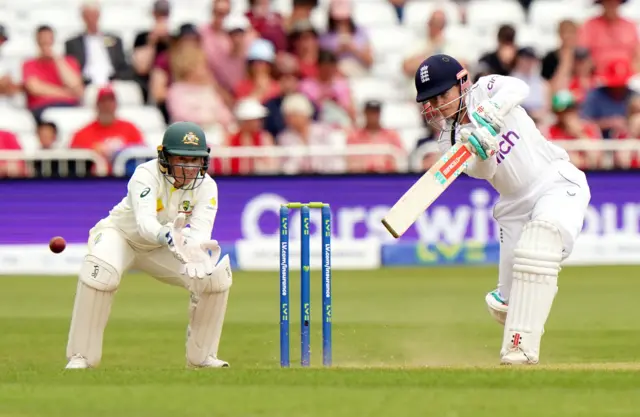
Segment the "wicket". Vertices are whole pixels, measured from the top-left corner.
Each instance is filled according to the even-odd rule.
[[[300,266],[301,286],[301,366],[306,367],[310,366],[311,353],[310,346],[311,303],[310,296],[310,209],[321,209],[322,240],[322,345],[324,366],[332,366],[332,306],[331,283],[331,220],[330,205],[319,202],[312,202],[308,203],[293,203],[283,204],[280,209],[280,361],[281,367],[290,367],[289,299],[289,209],[300,209],[301,215],[301,262]]]

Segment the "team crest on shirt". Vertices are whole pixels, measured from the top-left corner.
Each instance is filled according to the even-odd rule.
[[[191,214],[193,206],[192,206],[190,201],[186,200],[185,200],[180,204],[180,208],[179,213]]]
[[[183,138],[183,143],[189,145],[198,145],[200,140],[196,134],[192,132],[188,132]]]

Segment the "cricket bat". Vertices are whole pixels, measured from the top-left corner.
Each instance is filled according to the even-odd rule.
[[[464,170],[475,156],[471,151],[471,144],[458,142],[451,147],[395,204],[381,221],[394,238],[400,238],[418,218],[453,182]]]

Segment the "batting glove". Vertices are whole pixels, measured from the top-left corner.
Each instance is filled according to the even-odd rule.
[[[460,131],[462,142],[472,144],[472,152],[479,156],[483,161],[495,155],[498,150],[498,142],[492,133],[489,132],[488,128],[483,127],[478,129],[474,129],[464,128]]]
[[[500,106],[491,100],[485,100],[478,105],[472,115],[473,119],[482,126],[490,128],[489,131],[495,135],[503,129],[505,125],[503,118],[500,111]],[[491,132],[492,128],[493,132]]]

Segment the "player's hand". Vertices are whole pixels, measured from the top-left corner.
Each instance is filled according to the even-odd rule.
[[[184,264],[188,261],[185,252],[186,239],[183,233],[183,230],[186,225],[186,216],[182,213],[180,213],[173,222],[171,222],[162,227],[158,235],[158,240],[160,244],[166,245],[169,250],[177,260]]]
[[[203,279],[212,274],[216,263],[220,255],[221,250],[217,241],[215,239],[201,243],[187,243],[187,251],[188,261],[183,267],[182,274],[192,278]]]
[[[483,128],[475,129],[464,128],[460,131],[462,142],[469,143],[472,145],[472,152],[479,156],[483,161],[495,155],[498,150],[498,143],[495,137],[489,131],[486,127],[481,127]]]
[[[478,105],[472,114],[472,120],[485,127],[489,126],[496,132],[490,132],[496,134],[504,128],[505,124],[498,105],[494,102],[490,100],[485,100]]]

